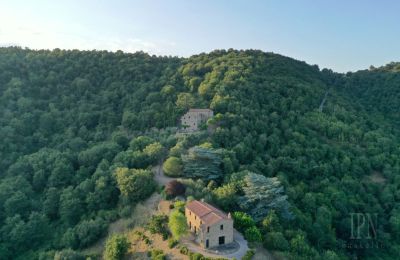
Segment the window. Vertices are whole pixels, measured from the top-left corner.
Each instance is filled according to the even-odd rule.
[[[223,230],[223,225],[220,225],[220,230]]]
[[[191,211],[189,211],[189,215],[191,215]]]
[[[197,217],[195,214],[195,219],[196,221]]]
[[[203,224],[201,220],[200,223],[201,226]]]
[[[219,236],[219,245],[221,245],[225,244],[225,236],[221,236],[220,238]]]
[[[207,233],[209,233],[210,229],[209,225],[207,228]]]

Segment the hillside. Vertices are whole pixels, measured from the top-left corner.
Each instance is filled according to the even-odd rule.
[[[399,95],[400,73],[391,67],[345,74],[339,74],[280,55],[253,50],[244,51],[220,50],[187,58],[158,57],[140,53],[131,54],[100,51],[35,51],[17,48],[0,48],[0,183],[0,259],[52,259],[56,252],[68,248],[78,251],[92,244],[105,235],[109,222],[128,215],[134,205],[148,197],[156,189],[148,169],[168,157],[182,158],[185,164],[189,160],[191,147],[199,145],[220,159],[217,171],[221,176],[210,184],[207,176],[202,177],[205,191],[190,195],[209,200],[226,210],[248,212],[256,221],[265,247],[294,259],[336,259],[394,257],[400,254],[400,174]],[[276,178],[282,184],[289,206],[287,213],[264,208],[255,214],[241,202],[247,187],[242,181],[251,179],[253,173]],[[202,132],[184,138],[174,135],[180,116],[192,107],[211,108],[216,116],[209,123],[214,130],[212,135]],[[354,244],[365,245],[371,241],[364,236],[356,240],[352,239],[351,214],[378,214],[375,238],[371,239],[379,248],[354,248]],[[125,176],[133,174],[137,180],[133,190],[127,191],[123,185]],[[326,95],[322,110],[319,106]]]

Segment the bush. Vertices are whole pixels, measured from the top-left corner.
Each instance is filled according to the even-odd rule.
[[[206,259],[202,254],[198,253],[190,253],[189,255],[189,259],[192,260],[204,260]]]
[[[151,252],[151,259],[154,260],[166,260],[166,256],[162,250],[153,249]]]
[[[187,231],[186,217],[185,217],[183,213],[176,209],[175,210],[174,209],[170,215],[168,225],[174,239],[179,240],[181,236],[185,234]]]
[[[133,233],[139,237],[139,239],[140,239],[146,243],[146,245],[150,245],[151,244],[151,240],[142,232],[137,230],[138,231],[136,231]]]
[[[188,255],[189,253],[189,249],[185,246],[181,246],[180,249],[180,253],[184,255]]]
[[[242,260],[251,260],[255,254],[255,251],[253,250],[248,250],[244,256],[243,256]]]
[[[178,200],[174,202],[173,207],[174,208],[178,210],[183,213],[184,213],[185,209],[185,207],[186,203],[184,201]]]
[[[123,258],[123,257],[126,253],[128,249],[130,244],[125,236],[121,235],[114,235],[107,239],[105,249],[104,255],[104,259],[109,260],[118,260]]]
[[[156,233],[161,234],[164,240],[168,238],[169,234],[168,227],[167,228],[168,220],[168,216],[164,215],[153,215],[151,218],[150,222],[147,224],[147,228],[150,232],[150,233],[154,234]]]
[[[164,162],[163,166],[163,170],[166,176],[177,177],[182,176],[182,160],[176,157],[170,157]]]
[[[178,243],[178,241],[174,239],[169,239],[168,242],[168,247],[170,248],[174,248]]]
[[[255,226],[255,222],[250,215],[247,214],[243,212],[234,212],[232,215],[234,222],[234,224],[235,228],[241,232],[243,232],[249,228]]]
[[[117,168],[114,173],[117,183],[119,189],[122,197],[127,199],[131,202],[136,202],[144,199],[151,195],[155,190],[157,186],[153,178],[153,174],[150,170],[136,169],[121,168]]]
[[[262,240],[262,236],[260,230],[255,226],[249,227],[251,228],[246,229],[244,235],[247,241],[250,242],[261,242]]]

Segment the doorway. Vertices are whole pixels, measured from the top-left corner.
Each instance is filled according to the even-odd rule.
[[[221,236],[220,238],[219,236],[219,245],[224,245],[225,243],[225,236]]]

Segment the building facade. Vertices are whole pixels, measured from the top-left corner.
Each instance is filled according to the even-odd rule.
[[[233,242],[233,221],[230,214],[226,214],[220,210],[203,201],[194,200],[188,203],[185,208],[185,215],[187,220],[187,224],[191,232],[193,232],[196,238],[196,242],[200,244],[204,248],[213,248],[224,245],[229,244]]]
[[[181,117],[181,123],[183,130],[190,132],[196,131],[200,129],[199,128],[200,124],[206,122],[209,118],[213,116],[213,111],[209,109],[189,109],[189,111]]]

